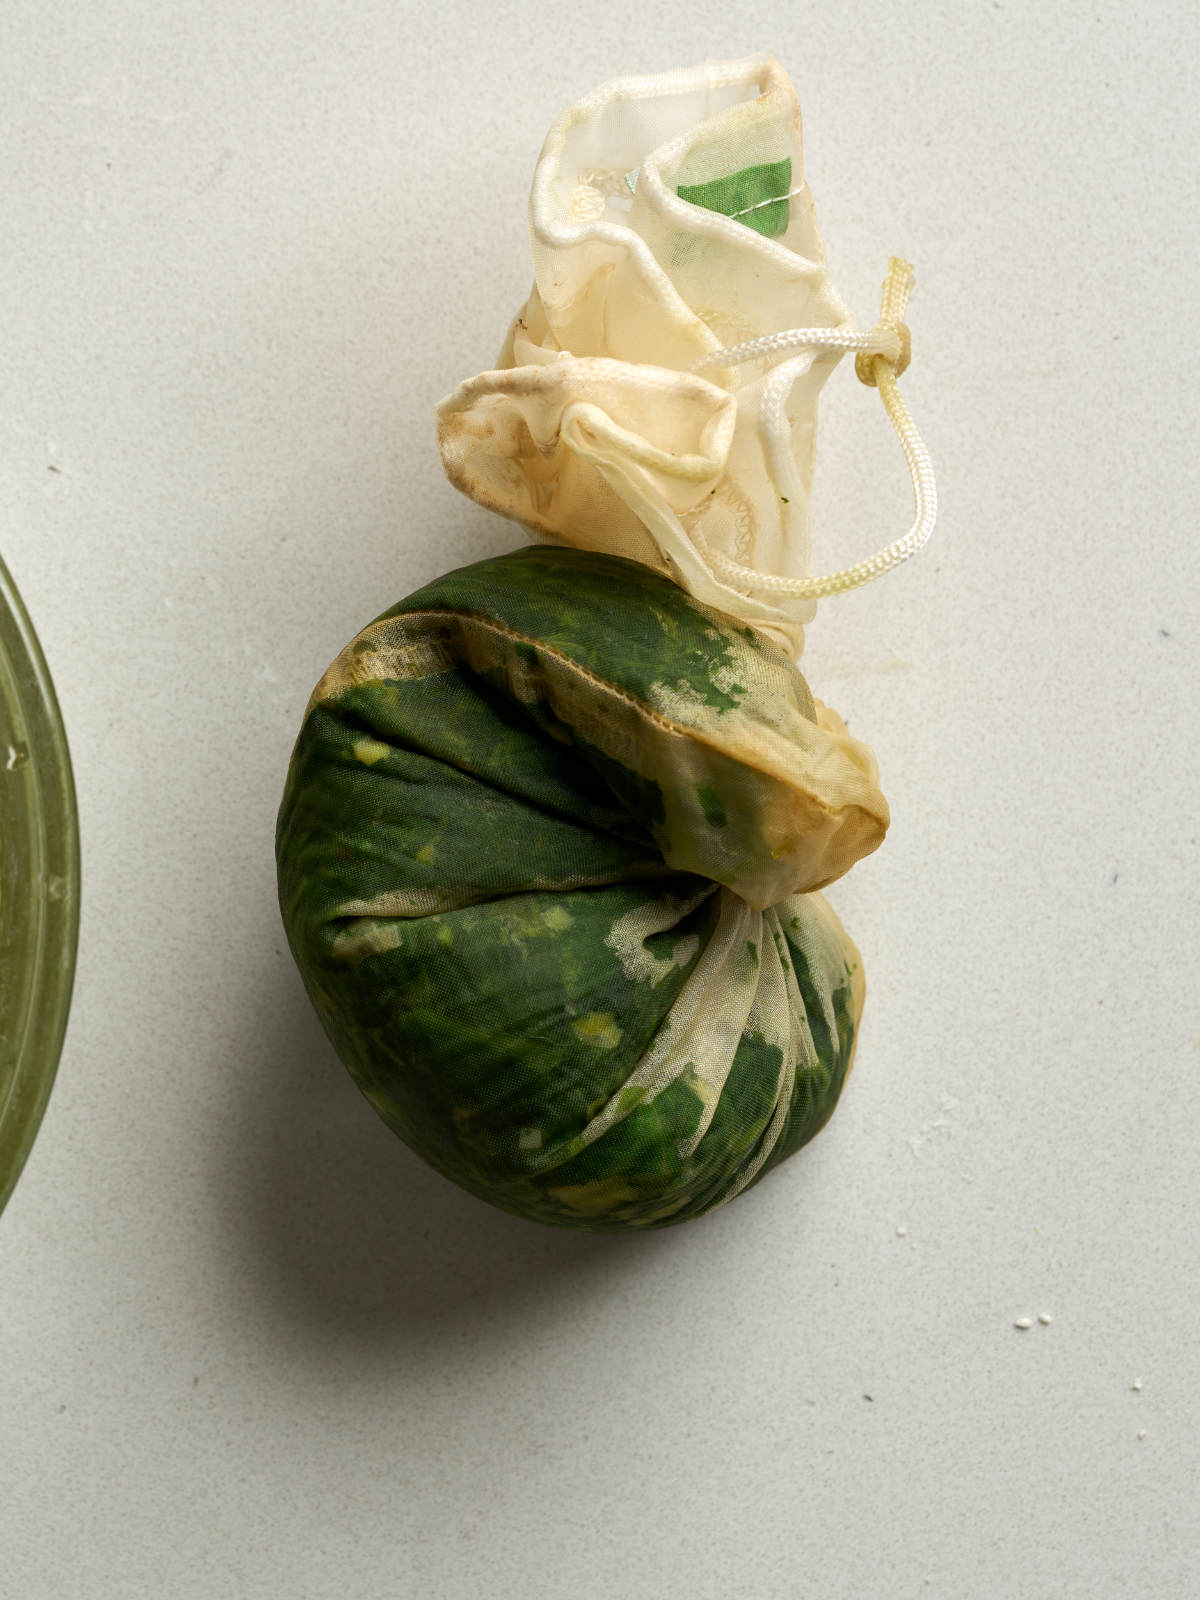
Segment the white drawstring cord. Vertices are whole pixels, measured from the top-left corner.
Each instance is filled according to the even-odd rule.
[[[735,366],[752,359],[799,347],[856,352],[856,372],[862,382],[877,388],[905,454],[913,487],[915,518],[907,533],[869,558],[843,570],[817,578],[795,579],[761,572],[737,563],[703,542],[703,554],[719,577],[747,589],[800,598],[817,598],[854,589],[886,573],[918,552],[931,536],[937,516],[936,482],[929,456],[895,382],[909,364],[910,340],[903,318],[914,275],[910,263],[892,257],[883,289],[880,319],[875,328],[864,334],[821,328],[787,330],[709,353],[693,365],[692,371]],[[782,405],[803,364],[796,362],[789,373],[781,371],[784,392],[770,396],[770,408],[783,422]]]

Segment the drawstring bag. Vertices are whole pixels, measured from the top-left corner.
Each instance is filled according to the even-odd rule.
[[[796,94],[776,61],[761,57],[606,85],[564,113],[551,129],[534,177],[530,215],[536,282],[492,369],[462,384],[438,408],[439,447],[451,482],[526,528],[537,543],[447,575],[387,610],[345,647],[312,694],[293,755],[276,832],[280,899],[288,939],[322,1024],[363,1091],[391,1127],[439,1172],[503,1210],[550,1224],[603,1231],[671,1225],[710,1211],[749,1187],[815,1135],[833,1112],[853,1057],[864,992],[860,956],[819,891],[880,845],[889,820],[872,753],[811,693],[795,662],[818,598],[869,580],[920,548],[936,514],[932,471],[895,383],[909,352],[903,317],[912,269],[893,261],[877,328],[859,335],[831,283],[803,174]],[[907,536],[844,573],[810,574],[809,499],[818,391],[846,351],[883,399],[911,466],[917,515]]]

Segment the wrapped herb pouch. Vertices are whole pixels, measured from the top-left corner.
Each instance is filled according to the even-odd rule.
[[[912,269],[893,260],[877,327],[858,334],[829,277],[803,172],[796,94],[778,62],[759,57],[605,85],[558,117],[535,171],[530,211],[535,283],[492,368],[461,384],[437,407],[439,449],[450,482],[542,542],[442,577],[370,623],[335,660],[311,698],[291,763],[276,836],[280,897],[288,937],[309,994],[338,1052],[388,1125],[448,1179],[511,1213],[559,1226],[611,1230],[667,1226],[708,1212],[746,1189],[811,1138],[833,1113],[852,1061],[864,991],[859,955],[819,892],[880,843],[889,820],[871,752],[809,690],[794,662],[819,599],[869,581],[916,551],[931,532],[937,502],[929,461],[895,384],[909,357],[903,317]],[[818,391],[845,353],[880,394],[910,465],[917,515],[909,534],[854,568],[811,576],[809,502]]]
[[[446,575],[373,622],[337,658],[314,693],[294,755],[277,831],[281,899],[289,940],[318,1014],[363,1091],[394,1130],[444,1175],[504,1209],[546,1222],[592,1229],[677,1223],[727,1201],[812,1137],[832,1113],[852,1058],[863,989],[859,955],[817,890],[879,844],[888,820],[870,752],[813,700],[799,671],[771,644],[633,560],[537,546]]]

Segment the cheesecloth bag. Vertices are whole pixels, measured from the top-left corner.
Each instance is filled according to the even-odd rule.
[[[447,474],[462,490],[527,527],[539,543],[450,573],[383,613],[343,649],[312,695],[293,755],[276,832],[280,901],[290,944],[319,1017],[360,1087],[397,1134],[444,1175],[506,1211],[555,1225],[608,1230],[673,1225],[727,1202],[808,1141],[832,1115],[853,1057],[863,997],[861,958],[819,890],[880,844],[889,819],[873,756],[811,692],[793,660],[818,595],[854,586],[913,552],[933,525],[933,477],[894,383],[908,352],[902,317],[910,270],[893,261],[879,327],[857,335],[829,280],[802,171],[795,92],[775,61],[764,58],[609,84],[566,112],[552,128],[534,178],[531,214],[536,284],[493,369],[463,384],[438,407],[439,438]],[[918,515],[907,537],[849,572],[813,580],[809,570],[808,495],[818,389],[846,349],[880,390],[912,466]]]

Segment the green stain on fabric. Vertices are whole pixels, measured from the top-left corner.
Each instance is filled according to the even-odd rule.
[[[750,166],[709,182],[677,186],[679,198],[697,206],[732,217],[766,237],[775,238],[786,232],[789,219],[789,192],[791,188],[791,160],[786,159],[776,162]]]
[[[779,906],[780,935],[737,939],[722,957],[726,979],[703,1004],[710,1009],[756,993],[765,961],[791,968],[813,1051],[781,1106],[783,1048],[757,1028],[729,1037],[729,1058],[715,1079],[691,1036],[672,1049],[687,988],[736,902],[714,882],[770,850],[721,787],[693,778],[677,794],[687,828],[713,845],[710,874],[672,870],[660,846],[671,772],[651,777],[622,763],[619,743],[598,749],[606,718],[621,710],[630,740],[659,713],[644,709],[670,683],[683,729],[693,706],[707,709],[702,752],[718,748],[725,716],[712,702],[783,668],[772,647],[633,561],[538,546],[453,572],[391,610],[396,648],[371,671],[359,640],[344,685],[316,698],[297,739],[277,826],[278,893],[288,939],[318,1017],[363,1092],[396,1133],[441,1174],[506,1211],[551,1225],[609,1231],[670,1226],[702,1214],[762,1177],[818,1131],[834,1109],[850,1060],[857,1021],[852,948],[813,896]],[[549,654],[582,670],[577,705],[551,707],[543,674]],[[650,1082],[630,1081],[647,1059],[665,1062]],[[787,667],[798,706],[808,705],[802,679]]]
[[[769,646],[750,629],[699,605],[669,579],[636,561],[547,545],[530,547],[444,575],[384,613],[379,620],[427,610],[472,615],[500,625],[516,636],[514,650],[527,666],[537,665],[535,640],[602,677],[620,676],[622,688],[635,699],[650,702],[656,682],[677,685],[708,705],[735,707],[746,692],[737,681],[740,670]],[[507,564],[502,585],[494,581],[498,562]]]
[[[727,824],[727,816],[714,787],[710,785],[703,785],[698,787],[697,794],[704,815],[707,821],[716,827],[724,828]]]

